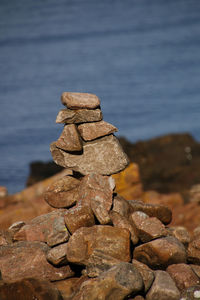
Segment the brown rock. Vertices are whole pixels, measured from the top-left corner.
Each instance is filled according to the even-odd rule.
[[[114,226],[120,228],[124,228],[128,230],[129,230],[131,236],[131,240],[134,245],[136,245],[137,244],[139,240],[135,229],[131,224],[128,219],[122,216],[117,212],[113,211],[111,211],[109,215],[111,219]]]
[[[0,230],[0,246],[5,245],[7,245],[12,243],[12,236],[9,231],[4,230]]]
[[[76,126],[75,124],[71,124],[69,125],[65,125],[63,130],[59,138],[56,142],[56,146],[61,149],[67,151],[82,151],[83,145],[82,147],[82,142]]]
[[[130,262],[130,236],[129,232],[125,229],[118,228],[105,225],[92,226],[87,228],[83,227],[77,230],[70,238],[68,243],[67,252],[67,257],[68,261],[74,263],[83,265],[87,265],[90,256],[94,250],[100,250],[106,254],[122,261]]]
[[[100,109],[91,110],[87,109],[72,110],[68,109],[63,109],[59,111],[59,112],[56,119],[56,123],[75,124],[77,124],[89,122],[94,122],[101,121],[102,119],[102,113]]]
[[[171,210],[167,207],[162,205],[154,204],[148,204],[144,203],[141,201],[132,200],[128,200],[128,201],[132,208],[132,211],[141,211],[145,213],[150,217],[155,217],[159,219],[160,221],[166,225],[170,223],[172,218],[172,214]]]
[[[64,176],[64,177],[52,183],[47,189],[44,195],[44,198],[47,203],[53,207],[58,208],[70,207],[71,206],[77,202],[79,198],[79,190],[80,180],[77,179],[71,176]]]
[[[186,288],[196,285],[197,285],[200,283],[199,279],[193,271],[191,267],[192,266],[190,266],[186,264],[174,264],[169,266],[168,267],[166,271],[167,271],[174,281],[179,290],[181,290],[181,291]]]
[[[200,265],[200,236],[198,235],[189,243],[188,250],[188,261],[194,264],[196,264]]]
[[[163,271],[155,271],[155,279],[148,293],[147,292],[146,299],[149,300],[179,300],[180,298],[180,293],[176,286],[174,282],[167,272]]]
[[[113,267],[107,271],[102,273],[99,277],[95,279],[91,279],[87,281],[82,284],[80,290],[72,300],[84,300],[88,299],[93,300],[98,299],[102,299],[113,300],[111,299],[121,300],[125,299],[125,297],[131,294],[135,294],[142,290],[143,286],[143,282],[140,274],[137,270],[133,265],[128,263],[123,262]]]
[[[51,281],[64,279],[73,276],[74,273],[71,270],[69,266],[65,266],[58,268],[53,267],[52,265],[47,262],[46,257],[49,248],[46,244],[39,242],[19,242],[12,245],[2,246],[0,248],[0,268],[2,275],[2,279],[6,282],[11,282],[16,281],[16,279],[20,280],[24,278],[38,278],[41,280],[46,279]]]
[[[147,264],[150,268],[154,269],[159,268],[166,268],[168,265],[182,263],[186,263],[186,252],[184,247],[182,243],[181,243],[175,238],[171,236],[167,236],[169,237],[161,238],[157,239],[141,245],[135,248],[134,252],[133,253],[134,258],[138,260],[143,263]]]
[[[100,137],[108,135],[117,131],[117,128],[111,124],[106,122],[102,120],[102,121],[91,123],[85,123],[78,126],[78,129],[80,133],[82,138],[86,141],[90,141]]]
[[[12,236],[13,237],[25,224],[25,222],[23,221],[19,221],[14,223],[9,227],[9,228],[8,230]]]
[[[47,281],[41,281],[37,279],[31,278],[27,279],[23,279],[19,281],[11,283],[3,283],[0,287],[0,299],[3,300],[31,300],[35,299],[40,300],[61,300],[61,296],[58,290],[52,286],[52,284]]]
[[[126,200],[121,196],[117,194],[118,195],[114,195],[113,202],[113,206],[112,211],[114,211],[118,213],[122,216],[126,218],[128,218],[130,213],[132,209],[131,206],[127,200]]]
[[[93,213],[89,205],[81,205],[81,202],[79,202],[79,204],[72,208],[66,211],[64,218],[65,222],[66,225],[71,234],[72,234],[78,229],[82,227],[89,227],[95,225],[95,221]]]
[[[47,260],[54,265],[62,265],[67,263],[66,253],[67,249],[67,243],[65,243],[54,247],[49,250],[46,256]]]
[[[96,95],[92,94],[84,93],[80,93],[64,92],[61,97],[61,101],[63,105],[67,106],[70,109],[94,109],[100,106],[100,101],[98,97]]]
[[[133,298],[129,298],[129,300],[144,300],[144,298],[140,295],[138,295]]]
[[[2,186],[0,186],[0,198],[6,197],[8,195],[8,191],[6,187]]]
[[[168,230],[168,234],[173,236],[175,237],[187,248],[189,243],[191,239],[190,234],[186,228],[182,226],[172,226],[174,227],[169,227]]]
[[[200,184],[195,184],[197,185],[193,185],[190,190],[189,192],[190,196],[190,201],[193,202],[200,203]]]
[[[179,300],[196,300],[200,299],[200,285],[195,285],[197,286],[193,286],[188,288],[183,291],[182,291],[181,295],[181,299]]]
[[[133,258],[132,263],[137,269],[141,275],[144,283],[144,288],[146,294],[147,292],[151,286],[154,279],[154,272],[146,265],[134,259]]]
[[[64,214],[64,211],[60,210],[55,211],[51,212],[51,213],[39,216],[35,218],[24,226],[14,235],[14,239],[18,241],[26,240],[27,241],[38,241],[45,242],[50,246],[54,246],[61,243],[66,242],[69,238],[69,234],[65,225],[63,214]]]
[[[98,173],[104,175],[110,175],[118,172],[124,169],[128,165],[128,161],[127,157],[123,151],[116,137],[112,135],[110,135],[91,142],[88,142],[83,145],[83,155],[76,155],[68,153],[56,147],[55,143],[52,143],[50,149],[54,160],[57,164],[67,168],[69,168],[79,172],[85,175],[91,173]]]
[[[193,271],[198,277],[199,279],[200,277],[200,266],[198,265],[190,264],[191,267]]]

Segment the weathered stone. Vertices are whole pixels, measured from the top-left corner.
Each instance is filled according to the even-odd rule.
[[[42,280],[45,279],[52,281],[59,280],[73,276],[73,273],[68,265],[58,268],[54,267],[47,262],[46,255],[50,248],[46,244],[39,242],[17,242],[12,245],[2,246],[0,248],[0,268],[2,275],[2,279],[6,282],[11,282],[25,278],[38,278]]]
[[[134,259],[133,258],[132,263],[137,269],[141,275],[143,279],[144,284],[144,288],[146,294],[147,292],[151,286],[154,279],[154,272],[146,265]]]
[[[147,292],[146,299],[149,300],[179,300],[180,298],[180,293],[176,286],[174,282],[168,273],[164,271],[155,271],[155,279],[148,293]]]
[[[85,123],[78,126],[78,129],[80,133],[82,138],[86,141],[90,141],[95,139],[101,137],[108,135],[117,131],[117,128],[111,124],[106,122],[102,120],[102,121],[91,123]]]
[[[200,266],[199,265],[191,264],[190,265],[195,274],[200,278]]]
[[[4,230],[0,230],[0,246],[5,245],[7,245],[12,243],[12,236],[9,231]]]
[[[72,110],[68,109],[63,109],[59,111],[59,112],[56,119],[56,123],[74,124],[78,124],[88,122],[94,122],[101,121],[103,116],[102,117],[102,113],[100,109],[91,110],[87,109]]]
[[[197,235],[189,244],[188,249],[188,253],[187,251],[188,257],[188,261],[194,264],[196,264],[200,265],[200,235]]]
[[[189,243],[191,239],[190,234],[186,228],[182,226],[172,226],[174,227],[169,227],[168,230],[168,234],[173,236],[175,237],[187,248]]]
[[[188,288],[183,291],[182,291],[180,300],[199,300],[200,298],[200,285],[195,285],[197,286],[193,286]]]
[[[74,263],[82,265],[87,265],[90,256],[94,250],[100,250],[104,253],[117,259],[128,262],[130,261],[130,236],[129,232],[125,229],[118,228],[105,225],[94,225],[96,226],[85,228],[87,227],[83,227],[77,230],[70,238],[68,243],[67,252],[67,257],[68,261]]]
[[[186,252],[184,247],[182,243],[174,237],[170,236],[166,236],[168,237],[157,239],[141,245],[135,248],[134,253],[133,251],[134,258],[149,266],[149,267],[153,269],[159,268],[165,268],[169,265],[171,264],[186,263]]]
[[[168,267],[166,271],[167,271],[174,281],[179,290],[182,290],[189,287],[196,285],[198,285],[200,282],[199,278],[196,275],[193,271],[190,265],[184,264],[174,264],[169,266]]]
[[[91,255],[90,256],[87,263],[86,270],[86,274],[90,277],[96,277],[100,275],[101,273],[106,271],[115,265],[119,264],[120,262],[120,260],[106,254],[101,250],[95,249]]]
[[[68,124],[70,125],[65,125],[63,130],[60,136],[56,142],[56,146],[61,149],[67,151],[82,151],[83,146],[82,145],[82,141],[78,132],[77,128],[75,124]]]
[[[64,92],[61,97],[61,100],[62,104],[66,106],[70,109],[94,109],[100,106],[100,101],[98,97],[96,95],[87,93],[80,93],[68,92]]]
[[[47,281],[42,281],[37,279],[31,278],[27,279],[22,279],[22,280],[11,283],[4,283],[0,285],[0,299],[3,300],[31,300],[35,299],[40,300],[62,300],[61,296],[59,292],[56,288],[54,288],[52,284]]]
[[[80,200],[82,205],[89,205],[91,208],[94,214],[100,223],[101,224],[107,224],[110,222],[110,218],[108,213],[112,205],[113,191],[115,184],[114,180],[112,177],[104,176],[97,174],[92,173],[92,174],[87,175],[82,179],[81,184],[80,190],[81,190],[80,196]]]
[[[111,268],[107,271],[102,273],[99,277],[95,279],[91,279],[87,281],[82,284],[80,290],[72,300],[84,300],[89,299],[91,300],[102,299],[113,300],[111,299],[121,300],[125,299],[125,297],[131,294],[135,294],[142,290],[143,286],[143,282],[140,274],[137,270],[132,264],[123,262]]]
[[[66,225],[71,234],[72,234],[78,229],[82,227],[89,227],[95,225],[95,221],[93,213],[89,205],[81,205],[81,202],[79,202],[76,206],[66,211],[64,218],[65,222]]]
[[[24,226],[14,235],[14,239],[18,241],[26,240],[27,241],[38,241],[45,242],[50,246],[54,246],[61,243],[66,242],[69,238],[69,234],[65,225],[64,219],[63,214],[64,216],[64,211],[62,210],[58,210],[52,212],[48,214],[42,215],[35,218]]]
[[[167,235],[167,230],[166,230],[164,225],[158,219],[154,217],[149,217],[146,214],[144,215],[148,217],[142,218],[144,217],[139,218],[137,215],[137,219],[135,215],[135,214],[140,213],[140,214],[144,214],[145,213],[140,212],[136,212],[132,214],[130,218],[133,223],[134,224],[137,231],[137,234],[141,241],[145,243],[146,242],[148,242],[156,238],[163,237]]]
[[[25,222],[23,221],[19,221],[14,223],[9,227],[9,228],[8,230],[13,237],[15,233],[16,234],[25,224]]]
[[[139,241],[138,236],[135,229],[131,224],[128,219],[123,216],[121,216],[118,212],[114,211],[111,211],[109,214],[110,217],[114,226],[119,228],[123,228],[128,229],[131,235],[131,240],[134,245],[136,245],[138,242]]]
[[[46,256],[47,260],[54,265],[62,265],[67,263],[66,253],[67,249],[67,243],[65,243],[54,247],[49,250]]]
[[[128,218],[131,211],[131,206],[127,200],[126,200],[121,196],[117,194],[118,195],[114,195],[113,200],[113,206],[112,211],[114,211],[118,213],[122,216],[126,218]]]
[[[50,185],[47,189],[44,195],[44,198],[47,203],[53,207],[58,208],[70,207],[71,206],[77,202],[79,198],[79,190],[80,180],[77,179],[71,176],[63,176],[65,177],[61,178]]]
[[[124,169],[128,164],[128,159],[126,155],[123,151],[116,137],[112,135],[110,135],[91,142],[88,142],[83,145],[83,154],[80,155],[68,153],[56,147],[55,143],[52,143],[50,149],[54,160],[57,164],[67,168],[69,168],[79,172],[85,175],[91,173],[98,173],[104,175],[110,175],[118,172]]]
[[[128,201],[132,208],[132,211],[141,211],[145,213],[150,217],[155,217],[159,219],[160,221],[166,225],[170,223],[172,219],[172,214],[171,210],[167,207],[162,205],[156,204],[148,204],[144,203],[141,201],[132,200],[128,200]]]

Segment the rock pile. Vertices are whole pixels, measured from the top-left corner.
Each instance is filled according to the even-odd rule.
[[[66,175],[54,182],[46,191],[45,200],[50,206],[55,208],[52,212],[38,216],[27,223],[21,222],[15,223],[6,231],[0,231],[0,267],[2,278],[0,282],[0,300],[21,299],[37,299],[44,300],[48,299],[79,300],[120,300],[124,299],[145,300],[158,300],[199,299],[200,291],[200,231],[197,231],[192,240],[186,229],[168,226],[172,218],[171,210],[163,205],[155,204],[149,204],[136,200],[126,200],[114,191],[115,185],[114,179],[110,175],[123,169],[128,162],[126,157],[113,134],[116,128],[102,120],[102,114],[99,107],[99,100],[95,95],[72,93],[63,93],[61,102],[69,107],[58,114],[57,121],[66,123],[59,139],[50,146],[54,160],[59,164],[71,169],[71,174]]]

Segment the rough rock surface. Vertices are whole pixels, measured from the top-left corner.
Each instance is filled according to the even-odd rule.
[[[200,265],[200,235],[198,235],[189,243],[188,250],[188,261],[192,263]]]
[[[134,259],[133,258],[132,263],[137,269],[141,275],[143,279],[144,285],[145,294],[148,291],[152,284],[155,276],[154,277],[154,272],[146,265]]]
[[[50,249],[49,250],[46,256],[47,260],[54,265],[62,265],[67,263],[66,253],[67,249],[67,243],[63,243],[65,244],[61,244]]]
[[[82,138],[86,141],[90,141],[100,137],[108,135],[117,131],[117,128],[111,124],[106,122],[102,120],[103,121],[91,123],[85,123],[78,126],[78,129],[80,133]]]
[[[56,123],[74,124],[78,124],[88,122],[94,122],[101,121],[102,119],[102,113],[100,109],[91,110],[85,109],[73,110],[67,109],[63,109],[59,111],[59,112],[56,119]]]
[[[96,95],[87,93],[78,93],[68,92],[64,92],[61,97],[61,101],[63,105],[67,106],[70,109],[94,109],[100,106],[100,101],[98,97]]]
[[[77,128],[75,124],[68,124],[70,125],[65,125],[63,130],[60,136],[56,142],[56,146],[61,149],[67,151],[82,151],[83,145],[82,147],[82,142],[79,135]]]
[[[104,175],[110,175],[118,172],[124,169],[128,165],[128,161],[127,157],[123,151],[116,137],[112,135],[110,135],[91,142],[87,142],[87,143],[83,145],[83,155],[75,155],[64,151],[56,147],[56,143],[52,143],[50,149],[54,160],[57,164],[67,168],[70,168],[74,170],[79,172],[84,175],[91,173],[98,173]]]

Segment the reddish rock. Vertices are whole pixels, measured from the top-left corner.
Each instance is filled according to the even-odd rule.
[[[137,270],[132,264],[123,262],[113,267],[107,271],[102,273],[99,277],[95,279],[91,279],[85,282],[81,285],[80,290],[72,300],[84,300],[88,299],[92,300],[101,299],[112,299],[123,300],[127,296],[131,294],[135,294],[142,290],[143,286],[143,282],[140,274]]]
[[[174,282],[168,273],[164,271],[155,271],[155,279],[149,291],[146,296],[146,300],[179,300],[180,298],[180,293],[176,286]]]
[[[89,205],[81,205],[81,202],[79,202],[79,204],[72,208],[66,211],[64,218],[65,222],[66,225],[71,234],[72,234],[78,229],[82,227],[89,227],[95,225],[95,221],[94,216],[92,210]]]
[[[53,207],[58,208],[70,207],[71,206],[77,202],[79,198],[79,190],[80,180],[79,180],[72,176],[64,176],[64,177],[52,183],[47,189],[44,195],[44,198],[47,203]]]
[[[46,255],[49,249],[49,248],[46,244],[39,242],[19,242],[12,245],[2,246],[0,248],[0,268],[2,275],[2,279],[6,282],[11,282],[25,278],[38,278],[42,280],[46,279],[51,281],[60,280],[65,278],[72,277],[74,273],[73,273],[68,265],[58,268],[54,267],[47,262]]]
[[[104,253],[117,259],[121,261],[125,261],[130,262],[130,236],[129,232],[125,229],[118,228],[105,225],[94,225],[96,226],[85,228],[87,227],[83,227],[77,230],[70,238],[68,243],[67,252],[67,257],[68,261],[74,263],[83,265],[87,265],[90,256],[94,250],[100,250]]]
[[[49,250],[46,256],[47,260],[54,265],[58,266],[60,265],[67,264],[66,252],[67,250],[67,243],[65,243],[54,247]]]
[[[167,271],[174,281],[179,290],[181,290],[181,291],[186,288],[196,285],[197,285],[200,283],[199,279],[193,271],[190,265],[184,264],[174,264],[169,266],[168,265]]]
[[[132,211],[132,212],[137,211],[141,211],[145,213],[150,217],[155,217],[161,221],[162,223],[166,225],[170,223],[172,219],[172,214],[171,210],[167,207],[162,205],[156,204],[148,204],[144,203],[141,201],[132,200],[128,200],[129,204],[131,205]]]
[[[132,263],[137,269],[141,275],[144,283],[144,288],[146,294],[147,292],[151,286],[154,279],[154,272],[146,265],[134,259],[133,258]]]
[[[114,211],[118,213],[122,216],[126,218],[128,218],[131,211],[131,206],[127,200],[126,200],[121,196],[117,194],[118,195],[114,195],[113,202],[113,206],[112,211]]]
[[[138,242],[139,241],[138,236],[135,229],[129,221],[129,220],[122,216],[117,212],[113,211],[111,211],[109,215],[111,219],[114,226],[119,228],[123,228],[128,229],[131,235],[131,240],[134,245],[136,245]]]
[[[100,106],[100,101],[98,97],[96,95],[87,93],[80,93],[68,92],[64,92],[61,97],[61,100],[62,104],[66,106],[70,109],[94,109]]]
[[[68,109],[63,109],[59,111],[59,112],[56,119],[56,123],[74,124],[78,124],[88,122],[94,122],[101,121],[102,119],[102,113],[100,109],[91,110],[87,109],[72,110]]]
[[[22,280],[11,283],[4,283],[0,285],[0,299],[3,300],[31,300],[35,299],[40,300],[61,300],[61,296],[59,291],[55,288],[54,288],[52,284],[47,281],[42,281],[37,279],[31,278],[27,279],[22,279]]]
[[[135,248],[134,252],[133,253],[133,257],[143,263],[147,264],[150,268],[154,269],[159,268],[166,268],[168,265],[182,263],[186,263],[186,252],[184,247],[182,243],[175,238],[171,236],[167,236],[169,237],[161,238],[157,239],[141,245]]]
[[[103,136],[108,135],[117,131],[117,128],[111,124],[106,122],[102,120],[102,121],[91,123],[85,123],[78,126],[78,129],[80,133],[82,138],[86,141],[90,141]]]
[[[67,151],[82,151],[83,145],[82,147],[82,142],[76,126],[75,124],[71,124],[69,125],[65,125],[63,130],[60,136],[56,142],[56,146],[61,149]]]
[[[198,235],[189,243],[188,250],[188,261],[194,264],[196,264],[200,265],[200,236]]]
[[[174,227],[169,227],[168,230],[168,234],[174,236],[176,238],[187,248],[189,243],[191,239],[190,234],[186,228],[182,226],[172,226]]]
[[[51,213],[39,216],[35,218],[24,226],[14,235],[14,239],[18,241],[26,240],[27,241],[38,241],[45,242],[50,246],[54,246],[61,243],[66,242],[69,238],[69,234],[65,225],[64,218],[63,216],[64,212],[63,210],[56,210],[52,212]]]

